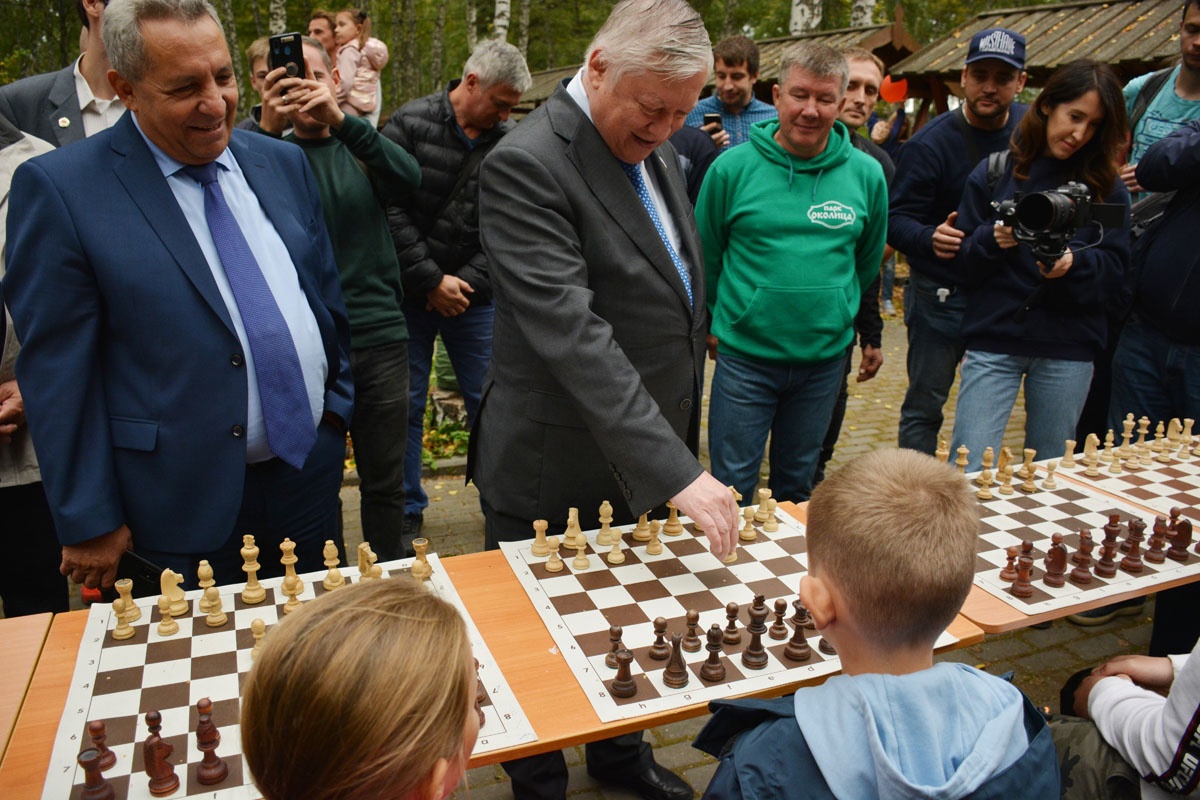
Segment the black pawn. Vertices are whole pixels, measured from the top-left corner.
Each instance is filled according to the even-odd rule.
[[[726,607],[727,626],[724,630],[723,637],[723,643],[726,645],[736,645],[741,643],[741,632],[737,625],[739,608],[737,603],[729,602]]]
[[[750,641],[748,647],[743,651],[741,661],[743,665],[750,669],[763,669],[768,663],[767,654],[762,643],[762,635],[767,631],[765,620],[768,613],[763,595],[757,595],[749,611],[750,623],[747,627],[747,631],[750,635]]]
[[[811,657],[811,648],[808,643],[805,634],[805,628],[801,625],[797,625],[794,630],[792,636],[784,650],[784,657],[790,661],[801,662],[808,661]]]
[[[633,654],[626,649],[621,649],[616,653],[615,658],[617,662],[617,674],[610,686],[610,690],[614,697],[625,698],[633,697],[637,691],[637,687],[631,675],[631,664],[633,660]]]
[[[1116,566],[1114,560],[1117,549],[1117,545],[1115,541],[1111,542],[1106,539],[1101,544],[1100,556],[1094,568],[1095,575],[1105,578],[1110,578],[1116,576]]]
[[[686,686],[689,680],[689,673],[683,655],[681,634],[674,632],[671,636],[670,656],[663,675],[663,683],[669,687],[678,689]]]
[[[216,754],[216,749],[220,743],[220,733],[211,718],[212,704],[210,699],[204,698],[197,703],[198,723],[196,731],[197,747],[203,754],[202,761],[197,770],[197,780],[203,785],[213,785],[221,783],[228,776],[229,768],[225,761]]]
[[[1141,540],[1134,538],[1132,534],[1125,542],[1130,545],[1127,554],[1119,564],[1119,568],[1124,571],[1135,574],[1142,572],[1144,567],[1141,555]]]
[[[656,637],[655,641],[648,651],[649,657],[655,660],[667,660],[671,654],[670,646],[665,641],[667,623],[665,618],[659,617],[654,620],[653,625],[654,632]]]
[[[115,793],[112,787],[102,774],[100,764],[101,757],[98,748],[91,747],[81,751],[78,757],[78,763],[84,769],[85,777],[85,783],[80,797],[84,800],[115,800]]]
[[[613,624],[610,628],[610,641],[611,647],[609,652],[605,658],[605,665],[615,670],[618,666],[616,654],[623,646],[622,642],[623,630],[622,626]]]
[[[1014,596],[1023,598],[1027,598],[1033,596],[1033,589],[1031,579],[1033,567],[1033,561],[1032,557],[1025,555],[1021,555],[1018,560],[1018,577],[1011,587],[1011,591]]]
[[[699,624],[699,613],[696,609],[691,609],[686,612],[686,626],[687,630],[682,642],[682,647],[684,651],[691,652],[698,652],[703,648],[697,632]]]
[[[109,769],[117,763],[116,754],[106,746],[107,735],[105,722],[98,720],[88,723],[88,730],[93,746],[99,753],[99,768],[103,771]]]
[[[723,633],[721,627],[718,623],[713,623],[706,635],[707,641],[705,648],[709,654],[700,671],[700,676],[703,681],[714,683],[725,679],[726,671],[721,659]]]
[[[821,652],[832,656],[837,654],[836,648],[823,636],[819,641],[818,648]]]
[[[783,640],[788,638],[788,629],[784,621],[784,617],[786,613],[787,603],[785,599],[776,599],[774,606],[774,610],[775,620],[768,632],[769,637],[776,640]]]

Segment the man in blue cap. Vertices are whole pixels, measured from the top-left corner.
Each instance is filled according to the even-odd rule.
[[[898,445],[934,455],[943,419],[943,408],[964,351],[960,331],[965,303],[952,264],[964,234],[953,225],[967,176],[981,159],[1008,147],[1009,140],[1027,107],[1012,101],[1025,85],[1025,41],[1022,35],[999,27],[978,32],[972,39],[961,78],[964,100],[957,110],[937,116],[915,134],[900,151],[891,192],[888,243],[909,258],[910,278],[905,291],[905,319],[909,344],[907,362],[909,385],[901,412]]]

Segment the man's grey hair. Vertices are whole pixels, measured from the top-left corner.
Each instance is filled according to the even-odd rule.
[[[532,79],[525,59],[518,48],[511,44],[497,39],[488,39],[479,43],[469,57],[463,69],[463,79],[473,72],[479,80],[480,87],[485,90],[497,84],[507,85],[520,94],[524,94],[532,84]]]
[[[589,63],[594,52],[601,50],[599,57],[614,81],[627,74],[653,73],[671,81],[687,80],[702,72],[707,74],[712,65],[712,50],[710,38],[699,13],[683,0],[622,0],[616,6],[587,49],[585,61]]]
[[[190,24],[206,16],[210,17],[223,32],[220,20],[214,7],[206,0],[112,0],[104,11],[103,22],[103,41],[112,68],[127,80],[134,82],[143,79],[148,65],[144,38],[141,29],[142,22],[160,20],[174,20]]]
[[[835,78],[840,84],[840,93],[844,95],[849,83],[849,65],[845,56],[837,50],[823,43],[802,40],[788,46],[782,53],[778,82],[782,89],[793,68],[798,68],[822,79]]]

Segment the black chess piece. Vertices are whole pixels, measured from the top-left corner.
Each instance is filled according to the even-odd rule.
[[[750,669],[763,669],[768,663],[767,654],[762,643],[762,636],[767,630],[765,622],[768,612],[763,595],[757,595],[749,611],[750,623],[746,629],[750,636],[748,647],[743,651],[741,661],[743,665]]]
[[[157,711],[146,712],[145,718],[150,734],[143,744],[143,759],[146,773],[149,777],[149,792],[156,797],[166,797],[178,789],[180,781],[169,759],[173,753],[175,747],[160,737],[161,723],[161,714]]]
[[[99,751],[99,768],[104,771],[109,769],[117,763],[116,754],[106,746],[107,735],[105,722],[101,720],[95,720],[88,723],[89,735],[94,748]]]
[[[85,774],[85,781],[83,789],[80,795],[81,800],[115,800],[115,793],[113,788],[102,773],[100,764],[101,756],[99,749],[90,747],[79,753],[77,759]]]
[[[669,687],[678,689],[686,686],[689,680],[689,672],[682,654],[682,635],[674,632],[671,636],[670,656],[663,674],[663,683]]]
[[[635,696],[638,688],[631,675],[631,664],[633,660],[633,653],[623,648],[616,653],[617,669],[617,674],[610,685],[610,690],[613,696],[619,698],[627,698]]]
[[[693,608],[686,611],[686,626],[687,630],[682,642],[683,650],[689,652],[698,652],[703,648],[697,632],[699,624],[699,612]]]
[[[723,633],[721,627],[718,623],[713,623],[706,635],[707,643],[705,647],[708,653],[707,658],[700,671],[700,676],[703,681],[714,683],[724,680],[726,674],[725,667],[721,659]]]
[[[1104,542],[1117,542],[1120,535],[1120,529],[1119,514],[1109,514],[1109,522],[1103,526],[1104,538]]]
[[[787,609],[787,602],[783,599],[777,599],[774,604],[774,610],[775,620],[768,630],[769,637],[776,640],[784,640],[788,638],[789,631],[784,621],[784,617]]]
[[[837,655],[836,649],[831,642],[829,642],[826,638],[822,636],[818,644],[818,648],[821,652],[832,656]]]
[[[1006,548],[1006,564],[1001,570],[999,576],[1001,580],[1011,583],[1016,580],[1018,575],[1016,567],[1016,560],[1019,553],[1019,549],[1016,545]]]
[[[1135,538],[1132,534],[1125,541],[1130,545],[1127,554],[1118,565],[1121,570],[1132,574],[1143,572],[1144,566],[1141,555],[1141,543],[1139,539]]]
[[[1145,533],[1146,525],[1144,521],[1135,518],[1128,521],[1128,532],[1125,540],[1121,542],[1120,547],[1121,552],[1128,554],[1135,543],[1139,546],[1139,554],[1140,552],[1140,546],[1145,540]]]
[[[666,642],[666,636],[667,622],[665,618],[659,617],[653,621],[653,629],[656,637],[655,641],[648,650],[648,656],[655,660],[667,660],[670,656],[670,647]]]
[[[1071,563],[1077,565],[1081,565],[1085,567],[1090,567],[1092,562],[1091,554],[1094,547],[1094,542],[1091,533],[1088,529],[1081,529],[1079,532],[1079,543],[1077,551],[1071,556]]]
[[[801,625],[797,625],[794,630],[791,638],[785,647],[783,654],[786,659],[797,662],[803,662],[808,660],[812,657],[811,648],[807,641],[805,634],[805,628]]]
[[[1047,555],[1044,561],[1045,575],[1043,579],[1046,585],[1056,588],[1064,586],[1067,562],[1067,553],[1062,534],[1054,531]]]
[[[618,665],[616,658],[616,653],[623,648],[622,638],[623,634],[623,628],[619,625],[612,625],[610,628],[610,641],[611,647],[609,652],[605,658],[605,663],[609,668],[616,669]]]
[[[1116,541],[1109,541],[1107,539],[1101,543],[1100,553],[1100,557],[1094,568],[1095,575],[1104,578],[1110,578],[1116,575],[1116,565],[1114,560],[1117,549],[1117,545]]]
[[[225,761],[216,754],[216,749],[220,743],[220,732],[212,721],[212,701],[208,698],[203,698],[197,703],[198,721],[196,731],[197,747],[203,754],[202,762],[197,769],[197,779],[201,785],[213,785],[221,783],[228,776],[229,768]]]
[[[1033,558],[1027,555],[1021,555],[1018,559],[1018,577],[1011,587],[1011,591],[1014,596],[1024,598],[1032,596],[1033,590],[1031,579],[1033,564]]]
[[[1191,521],[1186,519],[1176,521],[1171,539],[1171,544],[1166,553],[1167,557],[1175,561],[1183,562],[1187,560],[1189,548],[1191,544],[1193,535],[1193,529]],[[1172,509],[1173,516],[1178,509]]]
[[[799,626],[811,630],[815,629],[815,624],[812,619],[811,615],[800,599],[796,599],[792,604],[794,611],[793,616],[788,620],[795,626]]]
[[[726,607],[727,626],[724,630],[723,637],[723,643],[726,645],[736,645],[741,643],[741,632],[737,625],[739,608],[737,603],[729,602]]]

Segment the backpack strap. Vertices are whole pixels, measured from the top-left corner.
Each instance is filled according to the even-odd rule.
[[[1011,151],[1005,148],[1004,150],[993,152],[988,155],[986,176],[989,194],[993,194],[998,183],[1006,171],[1008,167],[1011,155]]]
[[[1129,130],[1131,134],[1135,131],[1138,123],[1152,102],[1167,82],[1174,69],[1173,66],[1156,71],[1143,84],[1136,95],[1129,119]]]

